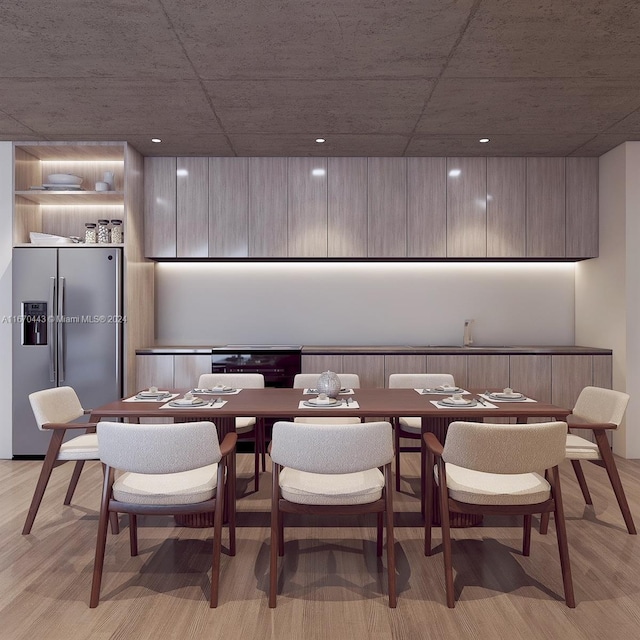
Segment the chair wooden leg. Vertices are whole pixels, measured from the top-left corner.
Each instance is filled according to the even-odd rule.
[[[228,520],[229,542],[229,556],[236,556],[236,488],[235,465],[235,451],[229,455],[226,467],[226,483],[224,491],[226,496],[225,501],[226,511]]]
[[[400,442],[399,429],[400,431],[399,421],[396,420],[394,426],[394,436],[395,458],[395,487],[396,491],[400,491],[401,480],[400,465]]]
[[[273,463],[273,471],[271,515],[271,527],[270,536],[271,540],[270,553],[269,592],[269,608],[276,608],[277,590],[277,572],[279,540],[280,534],[279,511],[279,466]]]
[[[548,531],[548,527],[550,518],[550,512],[545,512],[541,514],[540,521],[539,531],[541,535],[546,535]],[[548,470],[545,470],[545,479],[549,482],[549,475]]]
[[[571,463],[586,504],[591,505],[593,504],[580,461],[578,460],[571,460]]]
[[[556,531],[564,589],[566,603],[568,607],[575,608],[575,601],[572,578],[569,556],[569,552],[564,513],[560,484],[559,470],[557,466],[551,470],[550,479],[553,488],[554,506],[554,514],[556,525]]]
[[[433,494],[434,488],[434,477],[433,472],[434,458],[431,453],[427,453],[425,460],[425,466],[422,471],[422,475],[425,480],[425,525],[424,550],[425,557],[432,555],[432,526],[433,518],[434,498]]]
[[[114,476],[114,470],[107,468],[103,483],[102,499],[101,503],[97,538],[90,601],[90,608],[94,608],[98,606],[99,600],[105,553],[107,533],[109,518],[109,502]]]
[[[40,505],[53,468],[56,466],[57,458],[66,429],[57,429],[53,431],[49,445],[35,489],[22,532],[23,535],[29,534],[31,530]]]
[[[525,514],[523,520],[523,543],[522,552],[523,556],[530,556],[531,533],[532,523],[532,518],[531,514]]]
[[[261,449],[262,471],[265,472],[266,470],[266,431],[265,422],[263,418],[259,418],[257,424],[259,427],[261,442]]]
[[[64,505],[70,505],[72,498],[79,480],[80,475],[82,471],[84,464],[85,460],[77,460],[74,469],[67,491],[64,501]]]
[[[260,468],[261,448],[260,438],[256,427],[254,446],[254,486],[255,492],[259,491]]]
[[[210,608],[216,608],[218,604],[220,564],[221,550],[222,526],[224,515],[224,510],[225,492],[224,487],[226,470],[224,462],[220,461],[218,469],[218,486],[223,488],[217,495],[214,516],[214,527],[213,538],[212,561],[211,586]]]
[[[450,531],[450,517],[448,503],[448,493],[446,487],[446,481],[443,475],[445,474],[444,465],[439,465],[440,504],[441,512],[441,524],[443,555],[445,574],[445,580],[447,605],[450,609],[455,607],[455,599],[453,578],[452,553]]]
[[[397,604],[397,592],[396,577],[395,554],[394,518],[392,485],[391,478],[391,466],[389,464],[385,466],[385,497],[386,503],[385,507],[387,535],[387,560],[388,586],[389,608],[396,608]]]
[[[381,512],[377,512],[376,541],[376,547],[377,557],[381,557],[383,548],[383,532],[384,514]]]
[[[130,549],[130,554],[133,558],[138,555],[138,549],[137,526],[137,518],[136,514],[129,514],[129,527]]]
[[[615,461],[605,433],[601,431],[593,431],[599,448],[602,461],[606,469],[615,495],[618,503],[629,534],[637,534],[635,526],[626,497],[619,475]]]

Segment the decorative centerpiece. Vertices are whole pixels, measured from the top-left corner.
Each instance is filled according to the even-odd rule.
[[[325,371],[320,375],[316,386],[319,394],[325,393],[330,398],[337,398],[341,388],[341,383],[340,379],[336,373],[331,371]]]

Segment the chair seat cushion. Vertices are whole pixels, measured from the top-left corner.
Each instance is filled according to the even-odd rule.
[[[543,476],[537,473],[513,474],[493,474],[468,469],[451,464],[447,464],[447,487],[451,498],[464,503],[483,505],[523,505],[536,504],[548,500],[550,496],[550,486]],[[436,481],[438,481],[437,468],[434,468]]]
[[[361,422],[360,418],[354,417],[296,417],[293,422],[311,424],[357,424]]]
[[[170,474],[143,474],[127,472],[117,478],[113,486],[113,496],[115,500],[129,503],[157,505],[192,504],[208,500],[214,497],[217,483],[217,463],[193,470]]]
[[[601,458],[597,444],[583,438],[574,434],[567,434],[566,453],[566,458],[573,459],[598,460]]]
[[[90,434],[84,434],[77,436],[62,444],[58,456],[58,460],[84,460],[99,459],[97,434],[92,433]]]
[[[420,417],[402,417],[398,419],[402,431],[415,434],[420,435],[422,430]]]
[[[300,471],[289,468],[283,468],[280,474],[280,485],[282,497],[291,502],[302,504],[323,505],[350,505],[371,503],[381,498],[384,485],[384,477],[378,468],[357,473],[337,474],[318,474]]]
[[[235,423],[235,429],[238,434],[243,434],[251,431],[255,428],[256,421],[255,417],[237,417]]]

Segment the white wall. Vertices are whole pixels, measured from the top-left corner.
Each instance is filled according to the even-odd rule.
[[[13,187],[13,159],[12,143],[0,141],[0,300],[0,319],[10,316],[12,311],[11,284],[12,225]],[[12,352],[11,339],[12,327],[10,323],[0,321],[0,354],[2,354],[2,365],[0,369],[0,425],[4,425],[0,429],[0,458],[11,458],[12,454]]]
[[[477,345],[574,345],[574,263],[275,263],[157,263],[156,268],[156,344],[212,345],[234,343],[330,345],[461,345],[464,318],[474,318],[473,334]]]
[[[640,373],[640,253],[636,247],[640,236],[640,143],[630,142],[619,146],[600,157],[600,232],[599,258],[576,264],[576,342],[613,349],[613,388],[629,393],[631,398],[625,421],[613,435],[613,445],[616,453],[627,458],[640,458]]]

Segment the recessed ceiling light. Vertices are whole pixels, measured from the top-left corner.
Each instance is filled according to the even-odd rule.
[[[481,143],[486,143],[490,142],[490,139],[488,138],[480,138],[479,141]]]
[[[161,143],[162,140],[159,138],[152,138],[151,141],[153,143]]]
[[[318,137],[320,138],[316,138],[315,141],[317,143],[324,143],[326,141],[325,138],[324,138]]]
[[[461,175],[461,170],[459,169],[451,169],[448,173],[449,176],[452,177],[457,177]]]

